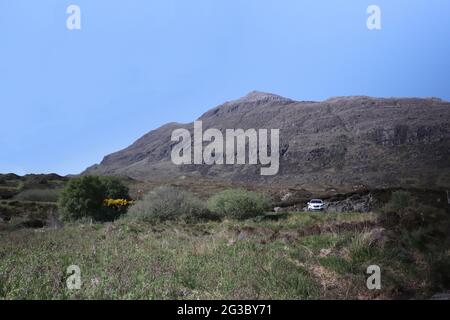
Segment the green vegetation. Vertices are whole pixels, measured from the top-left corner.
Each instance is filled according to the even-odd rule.
[[[105,206],[104,203],[105,199],[129,199],[128,189],[118,178],[110,177],[84,176],[80,178],[70,180],[66,185],[59,198],[58,205],[61,216],[64,220],[76,220],[90,218],[99,221],[106,221],[113,220],[121,215],[125,213],[125,209],[121,209]]]
[[[55,203],[41,202],[34,202],[26,201],[26,202],[14,200],[10,201],[4,200],[0,202],[0,231],[10,231],[25,228],[42,228],[47,224],[51,225],[50,220],[57,215],[57,207]]]
[[[129,209],[128,214],[130,218],[144,221],[163,222],[161,221],[175,220],[196,221],[209,218],[211,217],[203,202],[193,194],[189,192],[172,187],[165,186],[163,187],[159,187],[148,193],[142,200],[138,201]]]
[[[68,214],[64,226],[38,225],[37,216],[41,222],[48,218],[45,212],[57,212],[53,203],[10,200],[0,201],[1,219],[10,219],[5,228],[0,223],[0,299],[324,299],[425,298],[449,288],[450,219],[447,212],[421,203],[408,192],[393,193],[391,200],[377,213],[334,213],[300,212],[266,213],[268,202],[266,196],[242,190],[224,191],[209,198],[207,210],[204,202],[191,193],[174,187],[157,187],[128,209],[128,213],[112,222],[99,222],[119,216],[118,208],[105,206],[104,199],[111,199],[111,203],[123,202],[115,199],[127,199],[128,189],[119,181],[111,178],[84,177],[68,182],[58,205]],[[382,271],[382,290],[369,291],[366,286],[366,268],[371,265],[379,265]],[[71,264],[81,267],[82,288],[78,290],[66,289],[67,269]]]
[[[101,224],[72,224],[58,230],[47,230],[38,233],[26,230],[0,234],[0,279],[0,298],[13,299],[19,298],[60,299],[78,298],[149,299],[249,299],[307,299],[320,298],[323,290],[317,275],[306,266],[302,266],[292,257],[304,247],[295,240],[287,246],[280,238],[264,244],[263,238],[272,234],[255,232],[244,237],[232,222],[209,222],[192,225],[179,222],[156,224],[126,219],[120,219],[113,223]],[[70,291],[66,287],[66,268],[73,264],[79,265],[82,271],[83,286],[81,290]],[[322,241],[322,237],[318,235],[316,240],[310,240],[314,246],[329,245],[335,241]],[[292,214],[289,219],[302,221],[301,214]],[[256,225],[262,229],[266,224],[262,222]],[[247,226],[245,222],[241,222],[241,229]]]
[[[270,203],[264,195],[242,189],[238,189],[236,190],[226,190],[211,197],[208,201],[208,209],[213,212],[219,215],[219,216],[236,219],[247,219],[262,215],[268,208]]]
[[[413,201],[413,198],[410,192],[399,190],[401,191],[396,191],[392,193],[391,198],[388,203],[384,204],[383,212],[396,212],[412,205]]]
[[[14,198],[15,200],[22,201],[46,202],[57,202],[59,195],[61,191],[60,189],[32,189],[28,190],[25,190],[20,193],[16,196]]]
[[[381,211],[379,217],[379,224],[385,228],[388,232],[390,241],[389,244],[395,251],[399,257],[412,263],[421,264],[424,266],[423,272],[427,275],[427,279],[435,290],[442,290],[450,288],[450,250],[450,239],[449,235],[450,227],[450,214],[444,210],[419,203],[416,199],[406,192],[401,191],[399,192],[394,192],[391,199],[384,207]]]
[[[157,222],[124,218],[111,223],[95,224],[70,223],[61,229],[43,229],[41,233],[28,230],[0,233],[0,298],[11,299],[23,298],[40,299],[282,299],[312,299],[323,298],[342,299],[397,298],[426,297],[433,293],[435,288],[425,265],[413,262],[399,255],[397,247],[384,244],[387,239],[379,239],[376,229],[369,230],[365,227],[375,222],[375,216],[369,215],[355,219],[355,214],[322,214],[320,220],[317,213],[290,213],[282,215],[279,221],[268,220],[230,220],[187,224],[182,221]],[[378,264],[383,269],[382,291],[369,291],[366,287],[366,268],[372,264]],[[67,267],[74,264],[81,267],[83,284],[80,290],[70,290],[66,289]],[[434,277],[441,277],[446,271],[442,265],[435,264]]]
[[[45,175],[34,175],[32,174],[21,177],[13,174],[0,174],[0,199],[6,200],[15,199],[21,201],[54,202],[57,195],[58,190],[61,190],[67,178],[53,174]]]
[[[25,228],[41,228],[45,226],[53,226],[57,221],[57,207],[56,202],[67,178],[53,174],[39,175],[31,175],[20,176],[13,174],[0,174],[0,231],[15,230]]]

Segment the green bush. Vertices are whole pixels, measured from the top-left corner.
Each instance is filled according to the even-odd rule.
[[[385,205],[383,209],[385,210],[383,211],[392,211],[394,212],[402,209],[411,205],[413,201],[412,194],[406,191],[399,190],[392,193],[391,198]]]
[[[236,190],[227,190],[219,193],[210,198],[208,202],[208,209],[220,216],[237,219],[246,219],[255,217],[263,214],[267,209],[270,203],[264,195],[242,189],[238,189]]]
[[[162,221],[182,219],[188,221],[194,221],[212,218],[203,202],[193,194],[189,192],[177,189],[178,188],[163,186],[165,187],[158,187],[149,193],[141,200],[136,202],[128,211],[128,216],[139,220],[150,221]]]
[[[55,189],[31,189],[29,190],[24,190],[14,197],[15,200],[25,201],[44,202],[57,202],[61,190]]]
[[[115,208],[104,206],[104,200],[111,198],[129,199],[128,189],[118,178],[111,177],[85,176],[77,179],[70,180],[62,191],[58,200],[58,205],[61,216],[65,220],[77,220],[87,218],[91,218],[98,221],[108,221],[116,218],[125,212],[125,208]]]
[[[413,261],[418,257],[422,257],[426,275],[427,282],[436,290],[441,290],[447,288],[450,282],[450,278],[448,272],[450,264],[450,260],[448,254],[450,250],[450,240],[448,236],[450,228],[450,217],[449,213],[442,209],[420,203],[418,199],[414,198],[408,193],[403,191],[392,193],[392,199],[384,206],[379,214],[379,224],[388,231],[388,236],[390,245],[398,255],[404,256]]]
[[[105,176],[106,177],[101,177],[101,179],[102,183],[105,188],[105,197],[108,199],[130,199],[129,196],[129,191],[128,187],[123,184],[119,179],[115,177]]]
[[[403,191],[397,191],[392,193],[390,201],[386,203],[379,213],[379,222],[386,228],[395,231],[418,231],[419,229],[430,228],[439,228],[444,223],[446,224],[449,219],[448,215],[442,209],[419,203],[409,192]]]

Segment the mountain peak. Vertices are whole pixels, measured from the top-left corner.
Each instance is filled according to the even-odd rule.
[[[236,100],[229,101],[210,110],[203,114],[198,120],[203,120],[212,117],[217,117],[223,114],[246,112],[256,107],[263,106],[279,105],[283,105],[291,103],[296,101],[275,94],[258,91],[252,91],[246,95]]]
[[[255,90],[250,92],[245,96],[233,102],[250,102],[269,101],[291,101],[293,100],[274,94]]]

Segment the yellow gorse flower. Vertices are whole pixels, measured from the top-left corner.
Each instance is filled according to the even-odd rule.
[[[104,202],[103,202],[105,206],[112,207],[125,207],[133,204],[134,202],[135,201],[124,199],[105,199]]]

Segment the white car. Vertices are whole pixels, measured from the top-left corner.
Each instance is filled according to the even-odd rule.
[[[309,201],[307,205],[308,211],[319,211],[324,210],[325,206],[325,204],[323,200],[317,199],[313,199]]]

